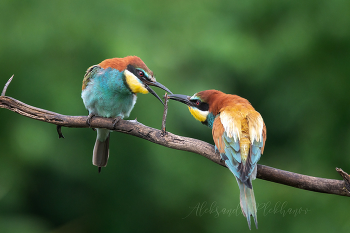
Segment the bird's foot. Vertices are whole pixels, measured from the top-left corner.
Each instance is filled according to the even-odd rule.
[[[113,128],[115,128],[117,124],[122,118],[123,117],[119,116],[115,118],[114,119],[112,123],[113,123]]]
[[[92,119],[95,115],[91,113],[88,115],[87,121],[86,119],[86,123],[90,126],[88,127],[91,127],[91,121]]]
[[[98,173],[102,172],[101,171],[101,167],[98,167]]]

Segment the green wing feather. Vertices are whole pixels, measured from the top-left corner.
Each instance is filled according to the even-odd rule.
[[[84,76],[82,88],[82,90],[84,90],[88,84],[91,78],[93,78],[93,76],[102,68],[98,65],[94,65],[94,66],[89,67],[87,70],[85,75]]]

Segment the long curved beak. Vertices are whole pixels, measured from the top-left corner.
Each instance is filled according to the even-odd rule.
[[[189,106],[193,105],[192,104],[192,102],[190,100],[191,97],[186,95],[176,94],[172,94],[167,96],[169,97],[167,98],[171,99],[181,102]]]
[[[146,81],[144,82],[145,84],[145,88],[153,95],[159,100],[161,101],[164,106],[164,102],[161,99],[149,86],[154,86],[162,89],[171,94],[173,93],[166,87],[160,83],[155,81]]]

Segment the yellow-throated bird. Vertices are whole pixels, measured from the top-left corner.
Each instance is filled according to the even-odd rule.
[[[150,92],[163,103],[159,96],[148,86],[156,86],[170,93],[170,90],[156,81],[152,72],[141,59],[135,56],[127,56],[129,57],[107,59],[96,65],[89,67],[84,77],[81,96],[85,106],[89,113],[88,124],[91,117],[96,116],[119,118],[128,117],[136,102],[136,93],[146,94]],[[97,129],[97,137],[93,152],[93,164],[99,168],[99,173],[102,167],[106,167],[109,155],[109,146],[110,130],[106,129]]]
[[[226,165],[234,175],[238,183],[240,191],[240,203],[242,211],[248,222],[250,229],[250,216],[253,216],[255,223],[257,229],[258,227],[256,204],[252,184],[252,180],[256,179],[257,169],[257,163],[264,149],[266,138],[266,127],[261,116],[252,106],[249,101],[236,95],[231,95],[215,90],[207,90],[194,94],[192,97],[184,95],[169,95],[169,98],[186,104],[194,118],[213,129],[212,133],[216,148],[220,153],[222,161],[223,159]]]

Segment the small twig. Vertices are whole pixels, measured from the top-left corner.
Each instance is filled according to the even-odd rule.
[[[167,93],[165,93],[164,100],[165,100],[164,103],[164,110],[162,124],[162,129],[161,127],[162,132],[162,136],[165,136],[167,134],[166,129],[166,120],[168,107],[167,105],[168,101],[168,97]]]
[[[346,190],[350,193],[350,176],[340,168],[336,168],[336,171],[343,177]]]
[[[1,96],[5,96],[5,94],[9,85],[11,82],[14,76],[13,74],[10,79],[9,79],[5,85],[1,94]]]
[[[60,139],[61,138],[65,138],[62,133],[61,128],[61,126],[59,125],[57,125],[57,131]]]

